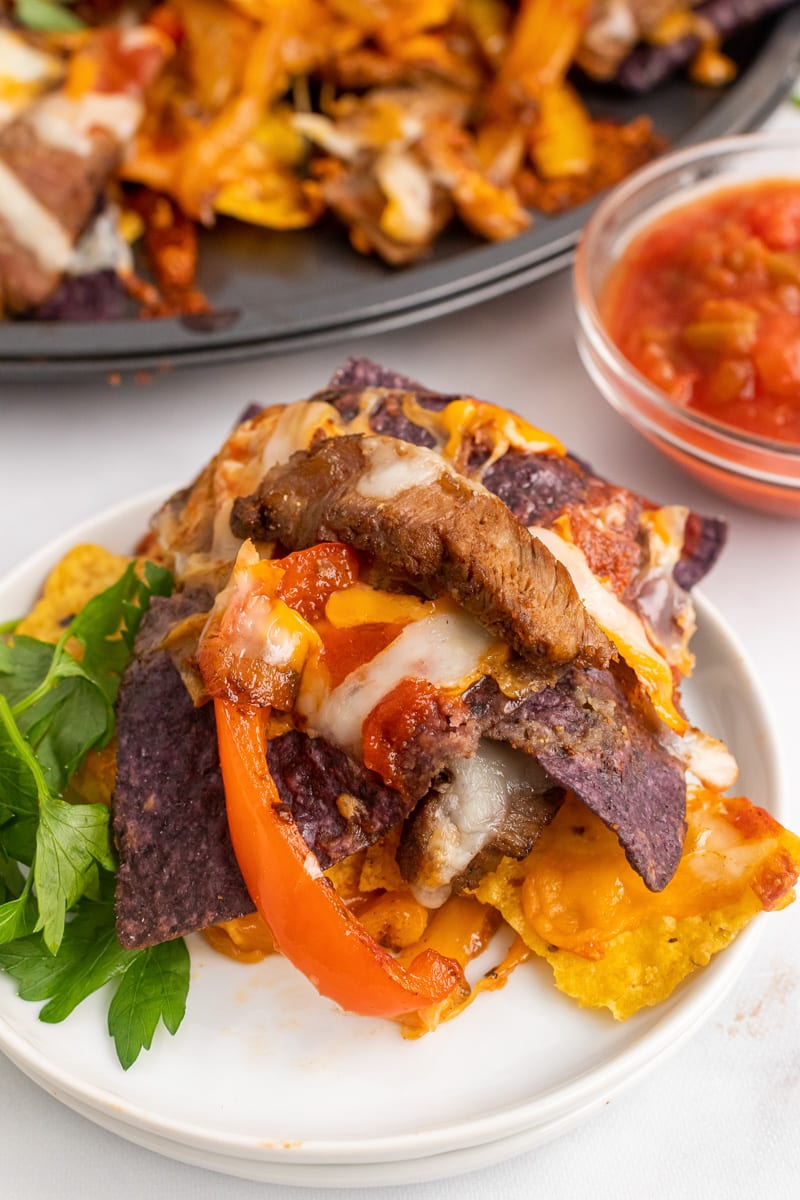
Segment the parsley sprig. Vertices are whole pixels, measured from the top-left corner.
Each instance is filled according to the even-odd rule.
[[[77,0],[14,0],[14,15],[18,23],[30,29],[41,32],[71,32],[85,28],[85,23],[69,9]]]
[[[17,981],[22,998],[48,1001],[39,1015],[43,1021],[61,1021],[87,996],[115,978],[119,982],[109,1008],[109,1031],[126,1070],[150,1044],[160,1020],[174,1034],[183,1019],[189,978],[189,956],[182,940],[138,951],[123,950],[115,936],[113,898],[115,861],[106,806],[98,804],[71,804],[62,798],[67,784],[90,750],[105,747],[115,731],[114,705],[123,673],[131,657],[135,636],[152,595],[168,595],[173,585],[168,572],[148,562],[141,579],[131,563],[116,584],[91,600],[71,622],[55,646],[24,636],[7,636],[0,644],[0,965]]]

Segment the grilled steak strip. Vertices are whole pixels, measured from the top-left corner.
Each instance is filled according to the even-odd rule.
[[[555,785],[532,758],[505,745],[483,741],[472,758],[452,761],[435,781],[430,792],[406,821],[397,853],[398,866],[423,903],[439,904],[452,892],[474,885],[506,855],[520,860],[527,855],[563,800],[563,790]]]
[[[133,29],[105,29],[91,34],[81,53],[96,53],[92,61],[97,77],[91,90],[74,97],[66,85],[39,97],[0,130],[0,313],[21,311],[41,304],[53,293],[63,273],[70,268],[76,241],[91,219],[111,174],[118,166],[143,114],[142,91],[158,72],[168,51],[167,39],[150,25]],[[126,71],[125,84],[120,86],[115,72]]]
[[[624,524],[618,528],[613,550],[617,557],[623,536],[627,539],[630,555],[637,555],[636,526],[640,512],[653,506],[648,500],[595,474],[589,466],[573,455],[527,454],[511,448],[486,470],[481,479],[486,489],[498,495],[524,525],[549,525],[566,511],[578,508],[597,510],[613,501],[617,514],[624,513]],[[402,398],[410,393],[423,409],[439,410],[457,396],[438,393],[364,358],[350,358],[333,375],[328,389],[313,398],[328,400],[346,419],[355,415],[364,389],[382,389],[385,393],[370,409],[369,426],[374,431],[432,448],[436,443],[431,433],[406,418]],[[725,544],[726,522],[690,512],[682,558],[675,568],[675,580],[685,591],[696,584],[712,568]],[[598,564],[598,573],[614,577],[613,563]],[[635,599],[627,598],[635,609]]]
[[[518,523],[505,506],[483,488],[458,475],[437,456],[391,439],[355,435],[324,440],[269,471],[254,495],[235,501],[230,525],[237,536],[265,540],[277,538],[290,549],[306,548],[320,541],[341,540],[373,556],[380,563],[426,589],[444,588],[461,606],[530,662],[606,664],[612,656],[610,644],[581,604],[567,571]]]

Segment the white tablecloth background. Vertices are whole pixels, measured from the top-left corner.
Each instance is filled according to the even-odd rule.
[[[556,434],[603,473],[664,502],[680,502],[731,519],[731,539],[723,559],[703,588],[741,638],[769,697],[783,758],[793,828],[800,831],[800,525],[739,509],[687,479],[611,412],[589,384],[574,349],[570,279],[564,275],[427,326],[286,357],[157,377],[147,385],[131,382],[1,386],[0,400],[0,574],[74,523],[152,486],[189,479],[212,453],[246,404],[300,398],[321,386],[345,356],[360,352],[446,391],[462,390],[509,405]],[[503,1164],[442,1182],[368,1190],[378,1200],[530,1200],[564,1200],[588,1195],[593,1200],[726,1200],[800,1194],[800,904],[763,921],[762,939],[744,977],[700,1031],[653,1073],[561,1139]],[[0,1189],[4,1197],[67,1200],[137,1200],[160,1195],[174,1200],[296,1200],[342,1194],[253,1183],[182,1165],[124,1142],[69,1111],[0,1057]],[[800,132],[800,116],[787,106],[771,122]]]

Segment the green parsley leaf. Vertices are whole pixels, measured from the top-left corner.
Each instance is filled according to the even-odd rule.
[[[162,1021],[169,1032],[175,1035],[184,1017],[190,979],[190,961],[188,951],[182,939],[163,943],[138,952],[121,981],[109,1008],[108,1031],[114,1040],[119,1061],[126,1071],[136,1060],[142,1049],[149,1049],[158,1024]]]
[[[62,7],[62,3],[73,3],[73,0],[15,0],[14,10],[16,19],[23,25],[31,29],[48,32],[69,32],[85,28],[85,24],[79,18]]]
[[[69,779],[81,764],[89,750],[102,747],[110,739],[114,726],[114,709],[100,690],[85,678],[76,676],[72,678],[60,678],[50,690],[31,708],[22,713],[17,719],[20,727],[33,747],[49,787],[56,793],[61,793]]]
[[[21,997],[48,1001],[39,1016],[46,1022],[62,1021],[84,998],[118,976],[123,980],[109,1012],[109,1030],[126,1069],[151,1042],[160,1020],[174,1034],[183,1019],[189,982],[189,956],[183,941],[134,952],[123,949],[116,940],[113,900],[114,857],[107,810],[103,805],[69,804],[61,796],[89,749],[106,745],[114,731],[114,702],[132,653],[135,636],[152,595],[169,595],[173,587],[170,572],[147,562],[143,580],[132,563],[113,586],[91,600],[71,622],[55,646],[22,636],[0,642],[0,963],[19,983]],[[68,649],[76,640],[82,649],[78,659]],[[17,863],[31,867],[26,876]]]
[[[52,645],[24,635],[18,635],[11,641],[0,642],[0,693],[5,695],[12,709],[41,685],[47,674],[53,659],[54,649]]]
[[[37,758],[14,721],[6,697],[0,694],[0,726],[3,730],[6,748],[16,751],[21,780],[28,774],[23,793],[28,798],[32,784],[38,801],[38,823],[32,871],[39,917],[33,928],[43,929],[45,943],[53,955],[57,952],[63,935],[66,913],[97,881],[95,862],[113,871],[114,863],[110,841],[108,809],[102,805],[70,805],[52,794]],[[0,943],[28,932],[29,907],[14,903],[7,908],[6,919],[0,927]]]
[[[35,853],[38,824],[38,811],[37,814],[17,817],[0,827],[0,844],[9,858],[30,867],[32,865]]]
[[[177,1031],[184,1017],[189,984],[190,958],[182,939],[139,951],[125,950],[116,940],[113,901],[113,879],[104,873],[99,901],[81,900],[73,919],[67,923],[59,954],[50,954],[40,933],[18,939],[0,947],[0,966],[17,981],[20,998],[29,1001],[48,1000],[38,1016],[47,1023],[60,1023],[88,996],[116,978],[122,978],[108,1012],[109,1035],[114,1038],[121,1065],[127,1070],[143,1049],[149,1049],[160,1020],[172,1035]]]
[[[79,641],[83,648],[83,655],[80,664],[83,674],[99,687],[112,705],[116,698],[122,675],[129,661],[135,637],[152,595],[169,595],[173,586],[171,574],[165,569],[148,562],[145,566],[145,581],[140,580],[135,572],[135,565],[131,563],[116,584],[91,600],[74,619],[67,632]]]
[[[38,799],[35,781],[31,773],[25,756],[21,755],[8,724],[13,722],[6,698],[0,695],[0,705],[2,709],[0,716],[0,802],[5,814],[4,819],[16,815],[35,815],[38,810]]]
[[[115,866],[110,837],[108,809],[103,805],[73,805],[49,796],[42,798],[33,872],[40,918],[35,928],[42,930],[45,943],[53,954],[57,953],[64,932],[66,912],[84,895],[97,890],[96,863],[112,871]]]
[[[25,880],[16,861],[8,856],[4,850],[0,847],[0,902],[5,902],[8,898],[15,899],[21,895],[25,885]]]
[[[40,1013],[40,1020],[49,1023],[57,1023],[63,1020],[88,996],[130,967],[137,953],[122,948],[115,936],[113,903],[105,900],[100,902],[84,901],[73,920],[67,925],[59,955],[52,956],[39,936],[25,938],[0,948],[0,963],[19,984],[19,995],[26,1000],[49,1000]]]
[[[36,906],[30,891],[30,884],[26,883],[21,894],[16,898],[0,905],[0,944],[25,936],[33,932],[36,920]]]

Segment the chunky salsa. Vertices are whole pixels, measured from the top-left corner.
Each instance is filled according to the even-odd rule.
[[[800,444],[800,181],[775,179],[723,189],[674,210],[651,224],[630,243],[610,278],[601,304],[607,328],[622,352],[650,380],[684,406],[755,435]]]

